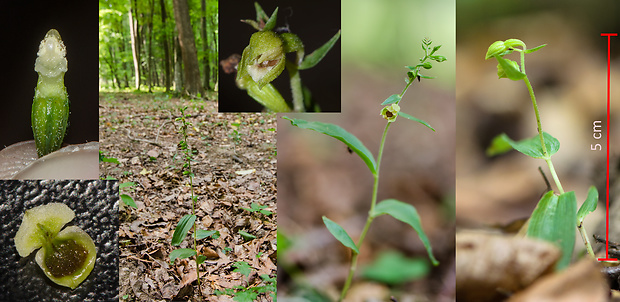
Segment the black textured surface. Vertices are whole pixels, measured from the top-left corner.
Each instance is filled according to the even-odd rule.
[[[21,181],[5,180],[0,182],[0,220],[1,224],[0,253],[0,301],[118,301],[118,258],[119,254],[117,233],[118,227],[118,182],[97,180],[86,181],[82,180],[60,181]],[[74,290],[56,284],[47,278],[34,260],[36,251],[26,258],[21,258],[15,249],[14,237],[21,223],[25,210],[52,202],[61,202],[67,204],[77,215],[68,225],[79,226],[91,236],[97,248],[97,259],[94,267],[87,279]]]

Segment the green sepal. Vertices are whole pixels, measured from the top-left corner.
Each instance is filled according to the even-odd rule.
[[[575,225],[577,209],[575,193],[572,191],[559,195],[555,195],[552,191],[548,191],[540,200],[533,212],[528,225],[527,234],[528,237],[543,239],[556,245],[562,250],[562,256],[556,265],[556,269],[561,270],[569,266],[571,259],[575,242]]]
[[[247,89],[247,82],[251,79],[258,84],[259,89],[272,81],[280,75],[285,67],[285,53],[282,40],[278,35],[270,31],[260,31],[255,33],[251,36],[249,45],[244,50],[238,68],[237,76],[236,80],[239,87],[243,89]]]

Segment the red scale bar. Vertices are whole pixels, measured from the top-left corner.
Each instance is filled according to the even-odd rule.
[[[619,35],[616,33],[601,33],[601,36],[606,36],[608,44],[607,55],[608,53],[607,62],[607,137],[606,158],[607,162],[606,175],[606,210],[606,258],[598,258],[598,261],[617,261],[618,259],[609,258],[609,150],[610,142],[609,144],[610,122],[610,37]]]

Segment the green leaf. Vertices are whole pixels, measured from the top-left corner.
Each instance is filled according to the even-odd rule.
[[[387,105],[399,102],[400,101],[402,97],[401,96],[397,94],[394,94],[390,96],[380,105]]]
[[[319,63],[331,49],[335,44],[338,40],[341,34],[341,30],[339,30],[330,40],[310,54],[306,56],[297,69],[301,70],[308,69],[313,67]]]
[[[177,226],[175,229],[171,243],[174,246],[178,246],[182,242],[193,225],[197,215],[193,215],[189,214],[182,217]]]
[[[233,266],[236,267],[233,271],[233,272],[237,272],[247,277],[251,274],[252,270],[252,268],[247,262],[243,261],[238,261],[234,263]]]
[[[207,257],[204,255],[199,255],[198,257],[197,255],[196,261],[198,265],[204,263],[204,261],[205,261]]]
[[[501,140],[503,140],[516,150],[528,156],[535,158],[544,159],[544,157],[539,136],[537,135],[531,138],[522,140],[518,142],[516,142],[511,139],[505,134],[501,134],[500,136],[496,137],[493,141],[491,148],[493,148],[495,152],[504,151],[505,146],[503,146]],[[543,132],[546,147],[549,158],[559,150],[560,144],[558,140],[546,132]],[[488,149],[487,154],[490,152]]]
[[[196,238],[198,240],[200,240],[211,236],[219,232],[214,230],[210,231],[200,229],[197,231]]]
[[[547,45],[548,44],[544,44],[542,45],[541,45],[531,49],[528,49],[524,51],[526,54],[534,52],[538,50],[539,50]]]
[[[509,60],[499,56],[495,56],[496,60],[497,59],[499,64],[498,69],[498,75],[500,75],[500,69],[504,73],[506,77],[512,80],[520,80],[524,78],[525,78],[526,74],[520,71],[517,64],[515,64],[516,62]]]
[[[507,152],[513,150],[513,147],[509,144],[507,140],[509,140],[508,136],[504,133],[499,135],[494,138],[493,139],[490,146],[486,149],[486,155],[490,157],[493,156],[499,155]]]
[[[169,256],[170,258],[170,264],[174,264],[175,259],[183,259],[191,257],[195,255],[196,255],[196,251],[193,249],[185,248],[181,248],[183,249],[177,249],[172,251]]]
[[[252,302],[256,300],[258,295],[259,294],[249,289],[246,290],[237,292],[233,298],[234,301],[239,302]]]
[[[585,201],[579,209],[577,213],[577,225],[581,225],[585,217],[590,213],[596,210],[598,202],[599,196],[597,189],[591,185],[588,191],[587,197]]]
[[[120,197],[123,202],[127,205],[129,206],[137,209],[137,206],[135,202],[132,197],[126,194],[120,194]]]
[[[401,111],[399,111],[398,115],[408,119],[419,123],[427,127],[433,131],[435,131],[436,130],[425,121],[412,116]]]
[[[347,233],[341,226],[324,216],[322,218],[324,223],[332,235],[345,246],[353,250],[357,254],[359,254],[359,250],[351,238]]]
[[[399,252],[395,251],[387,251],[381,253],[374,262],[367,267],[363,269],[362,274],[364,278],[380,282],[391,285],[395,285],[422,278],[428,275],[430,271],[430,266],[427,260],[418,258],[416,259],[411,259],[404,256]]]
[[[543,196],[534,210],[530,219],[527,231],[527,236],[545,240],[555,244],[562,250],[562,256],[556,265],[557,269],[561,270],[569,266],[575,242],[575,225],[577,209],[576,208],[576,198],[573,191],[565,193],[559,196],[555,195],[553,191],[549,191]]]
[[[256,236],[241,230],[239,230],[238,233],[239,234],[245,238],[246,239],[253,239],[257,238]]]
[[[339,126],[329,123],[315,122],[311,122],[301,119],[290,118],[286,116],[283,116],[284,119],[289,120],[291,124],[300,128],[313,130],[333,137],[343,142],[357,154],[367,165],[373,175],[376,175],[376,162],[372,154],[357,137],[343,129]]]
[[[376,217],[384,214],[388,214],[396,219],[408,224],[414,229],[420,238],[426,249],[430,259],[435,266],[439,264],[432,252],[432,248],[430,242],[421,225],[421,220],[414,206],[394,199],[387,199],[377,204],[371,214],[372,217]]]
[[[120,184],[119,183],[119,188],[121,188],[132,187],[136,185],[134,182],[125,182]]]

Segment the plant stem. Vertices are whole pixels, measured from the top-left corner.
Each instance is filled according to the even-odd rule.
[[[367,220],[364,227],[357,244],[358,250],[361,248],[364,239],[374,218],[372,214],[376,205],[378,189],[379,179],[379,174],[382,156],[386,138],[389,128],[392,122],[388,122],[385,127],[382,137],[377,158],[377,167],[376,171],[374,175],[374,180],[371,204]],[[352,281],[354,275],[356,270],[358,255],[360,254],[353,252],[349,273],[344,286],[341,292],[339,301],[343,301],[347,293]],[[406,91],[406,87],[404,93]]]
[[[305,111],[304,108],[304,104],[302,87],[301,80],[299,73],[298,66],[293,63],[287,62],[287,68],[290,78],[290,82],[293,99],[293,110],[296,112],[301,112]]]
[[[539,111],[533,89],[527,75],[523,79],[528,89],[532,102],[536,118],[537,124],[537,128],[540,140],[544,158],[550,170],[553,179],[557,187],[560,194],[564,194],[564,190],[558,177],[553,165],[545,144],[540,116]],[[522,63],[522,70],[524,73],[524,64]],[[522,62],[523,62],[523,51],[522,54]]]
[[[589,239],[586,231],[584,225],[583,227],[582,223],[579,223],[577,226],[585,245],[588,253],[592,258],[596,258],[596,256],[593,251],[592,246]]]

